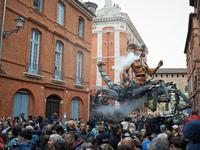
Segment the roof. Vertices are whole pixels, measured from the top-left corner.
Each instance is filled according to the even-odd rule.
[[[197,13],[190,13],[189,18],[188,31],[185,45],[184,53],[186,53],[186,52],[188,45],[190,35],[192,22],[192,16],[197,15]]]
[[[187,74],[187,69],[185,68],[159,68],[156,72],[156,74]]]
[[[73,0],[79,5],[90,14],[93,16],[96,16],[93,12],[86,7],[83,3],[78,0]]]

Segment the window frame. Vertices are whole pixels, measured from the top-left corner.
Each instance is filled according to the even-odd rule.
[[[34,29],[31,29],[30,45],[29,50],[29,64],[30,64],[32,65],[28,65],[28,72],[35,73],[33,74],[38,74],[38,68],[39,58],[40,44],[40,40],[41,34],[38,30]],[[36,34],[38,35],[38,40],[35,40]],[[37,46],[37,49],[35,53],[35,50],[35,46]],[[36,57],[33,55],[37,54],[37,56]],[[35,67],[35,71],[34,69]]]
[[[84,34],[84,18],[80,16],[79,15],[78,28],[78,36],[82,38],[83,38]],[[81,27],[82,27],[82,28],[81,29]]]
[[[83,52],[82,51],[78,51],[77,54],[77,59],[76,63],[77,61],[76,70],[76,84],[81,85],[82,71],[83,57]]]
[[[57,23],[63,26],[64,26],[64,22],[65,10],[65,6],[63,2],[59,1],[58,3],[57,14]],[[63,8],[63,10],[60,9]],[[61,19],[62,17],[62,21]],[[64,16],[61,16],[62,15]]]

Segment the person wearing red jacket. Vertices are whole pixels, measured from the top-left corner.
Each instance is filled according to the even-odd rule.
[[[187,123],[192,120],[199,119],[200,119],[199,115],[198,117],[198,112],[196,110],[192,110],[191,115],[187,120],[186,123]]]

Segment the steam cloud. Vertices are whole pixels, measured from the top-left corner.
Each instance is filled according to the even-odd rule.
[[[128,56],[125,56],[119,57],[120,61],[120,64],[118,65],[112,66],[112,68],[121,72],[123,72],[123,69],[128,66],[128,67],[131,66],[132,63],[136,60],[140,59],[140,54],[139,56],[134,54],[135,53],[131,52],[126,55]]]
[[[121,119],[125,116],[126,116],[132,112],[134,110],[139,108],[143,106],[144,102],[148,101],[147,100],[147,96],[146,95],[141,98],[129,100],[128,99],[125,103],[121,104],[121,107],[117,109],[116,110],[112,104],[108,105],[104,105],[99,108],[99,111],[95,112],[94,116],[98,117],[103,116],[105,120],[106,117],[107,118],[111,118],[115,121],[118,122],[116,121],[121,121]]]

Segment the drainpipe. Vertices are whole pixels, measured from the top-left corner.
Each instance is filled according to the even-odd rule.
[[[108,34],[107,39],[107,76],[109,76],[109,36],[110,32],[107,32],[107,36]]]
[[[4,2],[4,7],[3,16],[2,23],[1,36],[0,50],[0,72],[1,70],[1,55],[2,49],[3,35],[4,26],[5,16],[6,4],[6,0]]]

